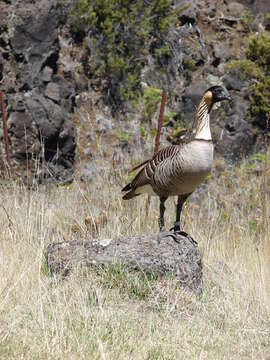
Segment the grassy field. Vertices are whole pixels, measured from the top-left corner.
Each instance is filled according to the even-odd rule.
[[[146,197],[141,197],[127,203],[121,200],[120,189],[124,182],[124,174],[117,170],[108,169],[95,185],[84,187],[76,181],[69,187],[43,187],[30,191],[15,183],[1,186],[0,224],[1,228],[0,243],[0,358],[5,359],[165,359],[266,359],[270,352],[270,239],[268,218],[270,214],[269,169],[265,169],[261,157],[251,160],[238,167],[213,176],[187,204],[183,214],[184,229],[198,241],[202,253],[204,266],[204,282],[202,295],[198,296],[180,289],[174,279],[157,279],[112,268],[105,271],[76,270],[67,281],[51,276],[48,272],[44,256],[47,246],[50,242],[90,236],[93,227],[91,222],[96,220],[98,236],[102,238],[157,232],[158,200],[152,199],[148,217],[145,216]],[[166,217],[168,227],[172,224],[174,217],[174,199],[168,201]]]

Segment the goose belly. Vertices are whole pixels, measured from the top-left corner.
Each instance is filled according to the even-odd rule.
[[[174,183],[172,187],[172,191],[173,195],[177,195],[184,194],[192,193],[205,179],[210,173],[211,169],[207,170],[204,170],[196,172],[187,172],[182,175],[180,179],[175,179]]]

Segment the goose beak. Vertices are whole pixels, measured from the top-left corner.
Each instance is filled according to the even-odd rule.
[[[232,99],[229,93],[224,89],[220,95],[221,95],[220,97],[220,101],[226,100],[230,102]]]

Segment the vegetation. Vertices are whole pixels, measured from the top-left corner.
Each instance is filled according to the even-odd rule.
[[[126,132],[119,131],[116,133],[116,137],[122,145],[126,145],[128,144],[130,140],[130,136],[131,136],[130,134]]]
[[[101,212],[105,212],[109,223],[100,228],[100,238],[111,238],[157,231],[158,199],[151,200],[148,218],[145,214],[145,197],[139,197],[128,203],[121,201],[119,191],[122,177],[121,168],[104,166],[104,173],[91,186],[82,188],[78,180],[68,187],[46,188],[31,191],[18,184],[10,183],[0,188],[2,203],[0,210],[1,235],[0,284],[0,359],[127,359],[149,360],[158,359],[228,359],[232,360],[266,358],[270,348],[270,275],[269,200],[270,158],[258,154],[253,160],[263,166],[263,173],[259,173],[244,164],[233,169],[226,169],[218,176],[214,175],[205,186],[205,191],[199,192],[187,204],[183,216],[183,228],[198,241],[203,257],[204,278],[203,292],[199,297],[180,288],[173,278],[159,278],[152,274],[128,272],[121,264],[105,269],[89,270],[77,269],[65,280],[50,275],[46,267],[44,255],[49,241],[57,242],[72,238],[83,239],[91,236],[85,224],[88,218],[98,219]],[[176,215],[172,198],[167,204],[166,219],[168,228]],[[138,156],[144,156],[142,149]]]
[[[229,69],[238,68],[241,72],[241,78],[244,80],[255,78],[260,80],[263,78],[264,74],[262,69],[257,64],[252,61],[248,59],[244,59],[242,60],[233,60],[229,63],[228,68]]]
[[[156,111],[157,110],[157,106],[160,102],[162,97],[162,91],[163,90],[152,87],[146,87],[144,90],[143,101],[144,99],[144,105],[143,114],[146,119],[150,120],[153,115]]]
[[[117,289],[120,296],[124,299],[128,299],[147,300],[152,294],[152,290],[153,286],[155,286],[158,279],[158,275],[153,273],[130,272],[126,269],[124,265],[120,263],[121,264],[114,264],[110,266],[103,271],[101,275],[102,277],[101,282],[104,289]]]
[[[251,37],[248,42],[247,59],[237,61],[233,61],[229,64],[229,68],[239,68],[243,74],[243,78],[247,78],[253,80],[250,88],[251,92],[250,99],[251,104],[250,108],[251,114],[258,118],[263,119],[265,123],[268,115],[270,112],[270,34],[262,32]]]
[[[170,0],[156,0],[152,1],[138,0],[129,1],[123,0],[105,0],[99,1],[77,0],[71,13],[71,25],[75,40],[84,41],[86,54],[84,67],[89,77],[99,77],[107,80],[105,89],[114,108],[126,101],[136,101],[140,87],[140,73],[147,61],[147,56],[151,55],[156,61],[162,64],[162,58],[170,56],[170,49],[164,40],[170,28],[176,25],[179,10],[173,10]]]
[[[251,26],[254,21],[254,17],[252,13],[249,11],[247,10],[243,12],[241,16],[241,22],[245,29],[249,31],[251,30]]]
[[[269,12],[265,14],[265,20],[270,21],[270,12]]]
[[[266,33],[262,32],[258,34],[251,37],[249,41],[247,55],[250,60],[254,61],[257,65],[261,66],[264,70],[269,72],[270,70],[270,35]]]
[[[183,66],[185,70],[194,71],[196,70],[196,64],[194,60],[191,58],[186,56],[184,57],[183,58]]]

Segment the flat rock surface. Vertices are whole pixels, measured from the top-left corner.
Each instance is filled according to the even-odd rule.
[[[184,287],[197,292],[201,292],[202,272],[202,266],[201,257],[198,245],[191,237],[184,233],[178,234],[174,234],[170,232],[163,233],[130,237],[125,237],[114,239],[105,239],[101,240],[93,239],[66,241],[59,243],[52,243],[48,246],[47,253],[47,258],[48,266],[51,272],[60,274],[64,276],[68,275],[73,268],[79,266],[86,266],[88,267],[99,266],[103,267],[111,264],[122,263],[130,269],[135,270],[160,273],[159,274],[176,276],[179,280],[179,284]]]

